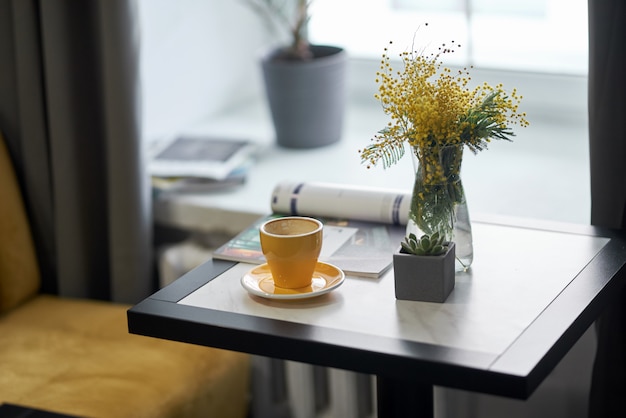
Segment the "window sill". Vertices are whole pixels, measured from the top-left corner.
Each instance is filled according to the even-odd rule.
[[[463,176],[470,212],[508,215],[588,224],[590,206],[586,106],[586,80],[581,77],[547,75],[524,73],[480,71],[472,71],[474,82],[488,81],[492,84],[503,82],[505,86],[515,86],[524,96],[524,108],[531,123],[531,127],[514,129],[517,135],[512,143],[493,142],[489,150],[478,155],[467,152],[463,167]],[[224,192],[179,195],[161,198],[155,201],[155,221],[161,224],[206,232],[218,231],[236,234],[259,217],[270,212],[270,198],[273,187],[282,180],[330,182],[409,190],[414,182],[410,158],[404,158],[398,165],[385,170],[380,167],[368,169],[361,165],[358,152],[388,120],[373,97],[375,86],[373,81],[349,85],[349,98],[343,136],[340,142],[323,148],[307,150],[293,150],[277,147],[273,142],[271,119],[263,97],[217,115],[185,132],[210,134],[238,138],[249,138],[260,144],[261,149],[244,185]],[[352,61],[350,80],[365,80],[376,71],[371,61]]]

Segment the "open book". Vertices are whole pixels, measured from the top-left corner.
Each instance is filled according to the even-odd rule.
[[[324,235],[320,261],[328,262],[340,268],[348,275],[377,278],[392,266],[393,253],[399,246],[404,237],[410,201],[410,194],[402,191],[322,183],[299,183],[283,182],[276,185],[271,198],[271,206],[273,214],[262,218],[214,252],[213,257],[217,259],[262,264],[265,260],[260,247],[259,228],[262,223],[273,217],[294,215],[316,217],[324,223]]]

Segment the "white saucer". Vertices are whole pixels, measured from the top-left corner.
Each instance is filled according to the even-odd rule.
[[[318,262],[313,277],[311,286],[295,289],[287,289],[276,287],[273,280],[269,267],[266,263],[253,268],[241,277],[241,285],[250,293],[254,295],[270,299],[300,299],[316,297],[327,293],[333,290],[342,284],[345,279],[345,275],[342,270],[328,263]]]

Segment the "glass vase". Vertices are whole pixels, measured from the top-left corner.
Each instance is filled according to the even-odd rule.
[[[431,235],[436,232],[444,236],[446,240],[455,242],[456,250],[456,258],[455,267],[457,271],[465,271],[470,267],[473,261],[473,239],[470,218],[460,173],[463,154],[463,145],[452,145],[424,150],[416,148],[411,149],[415,172],[415,178],[407,227],[407,234],[414,233],[418,239],[423,234]]]

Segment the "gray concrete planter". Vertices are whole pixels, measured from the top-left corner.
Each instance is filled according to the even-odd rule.
[[[393,258],[395,289],[396,299],[443,303],[455,286],[455,243],[449,243],[448,251],[444,254],[439,256],[419,256],[405,253],[400,249],[394,253]]]
[[[281,146],[291,148],[315,148],[335,143],[341,138],[345,111],[347,54],[341,47],[311,45],[314,58],[306,61],[277,59],[279,51],[275,50],[263,57],[262,66],[266,93],[274,125],[277,143]]]

